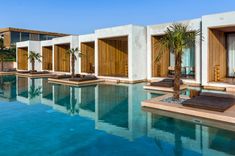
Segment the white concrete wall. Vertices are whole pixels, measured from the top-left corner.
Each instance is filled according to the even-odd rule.
[[[79,48],[79,37],[77,36],[66,36],[64,37],[60,37],[52,39],[53,47],[53,57],[52,55],[53,59],[53,63],[54,61],[54,47],[55,45],[64,44],[70,44],[70,48]],[[79,63],[77,59],[75,62],[75,72],[77,71],[76,67],[76,63],[77,64]],[[71,74],[71,70],[72,64],[70,64],[70,72]],[[53,67],[53,71],[55,72],[54,68],[54,64]],[[71,60],[70,63],[72,63]]]
[[[163,24],[147,26],[147,76],[148,80],[151,80],[155,78],[152,75],[152,48],[151,37],[154,36],[160,35],[164,35],[165,31],[166,31],[167,27],[171,26],[174,23],[172,23],[167,23]],[[184,80],[185,82],[194,83],[200,83],[201,75],[200,60],[201,50],[200,46],[201,42],[200,36],[199,35],[196,39],[195,48],[195,56],[196,54],[195,61],[195,69],[196,73],[195,80]],[[188,24],[190,30],[197,30],[201,29],[201,19],[193,19],[191,20],[184,21],[174,22],[176,23]]]
[[[145,27],[139,26],[133,26],[132,29],[132,47],[130,55],[131,55],[129,61],[129,79],[132,81],[138,80],[142,80],[147,79],[147,61],[146,63],[147,57],[147,35],[146,37],[147,30]]]
[[[229,12],[225,13],[217,14],[202,16],[202,34],[203,38],[202,45],[202,85],[208,85],[208,70],[209,72],[208,65],[208,60],[209,62],[208,53],[208,39],[208,29],[211,28],[224,27],[235,26],[235,12]]]
[[[79,51],[81,52],[80,45],[81,47],[81,43],[86,42],[95,42],[95,34],[86,34],[84,35],[79,35],[79,45],[78,43],[79,47]],[[77,73],[81,73],[81,59],[79,56],[78,61],[78,63],[76,65],[76,71]]]
[[[18,42],[16,45],[16,63],[18,60],[18,48],[20,48],[27,47],[28,49],[28,55],[30,51],[34,51],[34,52],[42,54],[41,53],[40,46],[41,42],[39,41],[25,41],[23,42]],[[35,63],[35,70],[41,71],[41,63],[37,61]],[[28,70],[31,70],[31,64],[29,60],[28,61]],[[18,70],[18,65],[16,65],[17,67]]]
[[[145,27],[130,25],[124,25],[126,26],[121,26],[103,29],[96,30],[95,33],[96,38],[95,43],[95,74],[98,75],[98,39],[106,38],[110,38],[124,36],[128,36],[128,78],[124,78],[110,77],[111,79],[127,80],[130,81],[141,80],[146,79],[146,29]],[[109,77],[105,77],[108,78],[110,78]]]

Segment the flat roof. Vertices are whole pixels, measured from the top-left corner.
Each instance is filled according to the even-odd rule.
[[[42,34],[56,36],[68,36],[69,34],[58,33],[54,32],[41,31],[37,30],[24,29],[18,28],[6,27],[8,28],[0,28],[0,33],[12,31],[17,32],[24,32],[36,34]]]

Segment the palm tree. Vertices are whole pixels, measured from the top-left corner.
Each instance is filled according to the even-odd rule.
[[[80,50],[77,48],[73,48],[71,49],[70,49],[67,51],[70,55],[71,53],[72,59],[71,57],[72,65],[72,78],[76,77],[75,76],[75,60],[77,60],[76,52],[77,54],[78,52],[78,57],[81,57],[82,55],[82,53],[78,51]]]
[[[28,59],[30,60],[32,67],[31,65],[32,68],[33,73],[35,70],[35,61],[41,62],[41,59],[39,58],[43,57],[38,53],[33,51],[30,51],[30,53],[28,57]]]
[[[184,52],[183,49],[193,47],[195,43],[195,40],[196,36],[200,35],[200,30],[190,30],[188,25],[182,24],[174,24],[170,26],[169,26],[165,32],[165,34],[159,41],[159,42],[161,46],[159,49],[159,54],[156,59],[158,61],[159,61],[161,56],[165,51],[165,49],[169,49],[171,53],[173,53],[175,57],[175,66],[174,85],[174,94],[173,98],[177,100],[179,99],[180,95],[180,84],[181,70],[182,56]]]

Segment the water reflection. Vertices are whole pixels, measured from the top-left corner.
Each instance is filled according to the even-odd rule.
[[[156,145],[161,151],[163,155],[220,155],[224,155],[228,154],[235,155],[235,133],[230,131],[200,124],[197,124],[193,122],[185,116],[168,113],[162,111],[158,111],[157,114],[152,113],[148,113],[148,136],[154,138],[155,138]],[[164,149],[164,143],[169,143],[167,144],[173,145],[167,148],[167,150]]]
[[[29,105],[36,104],[44,104],[55,110],[71,115],[80,115],[78,116],[89,118],[94,121],[97,130],[133,141],[140,138],[145,137],[152,139],[154,143],[154,147],[161,152],[161,155],[227,155],[225,154],[235,155],[235,133],[227,130],[223,130],[224,126],[217,126],[221,128],[216,128],[193,122],[185,116],[182,116],[160,111],[156,112],[141,111],[140,102],[146,99],[162,95],[160,94],[144,92],[143,88],[143,84],[130,85],[120,84],[113,85],[107,84],[102,84],[79,87],[73,87],[61,85],[54,85],[47,82],[47,79],[35,79],[19,77],[13,77],[1,80],[1,95],[12,95],[3,97],[14,97],[14,89],[17,102],[18,101]],[[198,92],[191,92],[190,95],[196,94]],[[6,84],[11,84],[10,87]]]
[[[16,97],[17,101],[30,105],[33,104],[37,104],[41,103],[41,97],[40,97],[42,93],[42,89],[41,84],[42,79],[29,78],[23,77],[16,77],[17,82],[16,83]]]
[[[16,78],[15,76],[11,77],[13,76],[1,76],[0,79],[0,100],[3,101],[14,101],[16,98]]]

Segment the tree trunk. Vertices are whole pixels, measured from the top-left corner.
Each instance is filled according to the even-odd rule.
[[[1,59],[1,63],[2,71],[4,71],[4,61],[5,60]]]
[[[73,53],[72,56],[72,77],[73,79],[75,74],[73,73],[75,73],[74,69],[75,65],[75,57]]]
[[[175,52],[175,71],[174,86],[174,99],[177,99],[177,101],[180,97],[180,85],[181,69],[181,52]]]
[[[32,72],[34,72],[35,68],[35,60],[32,60]]]

